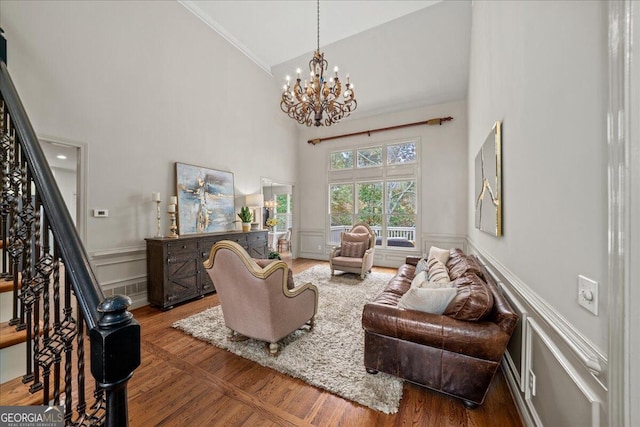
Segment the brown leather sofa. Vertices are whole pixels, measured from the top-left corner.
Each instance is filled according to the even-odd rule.
[[[362,323],[365,333],[364,365],[369,373],[385,372],[431,389],[439,391],[461,399],[467,408],[474,408],[483,403],[487,392],[519,318],[499,291],[494,281],[474,256],[468,256],[458,249],[452,249],[446,265],[452,280],[457,285],[457,295],[442,315],[398,308],[398,301],[410,287],[419,257],[407,257],[406,264],[400,267],[397,274],[375,300],[365,305],[362,317]]]

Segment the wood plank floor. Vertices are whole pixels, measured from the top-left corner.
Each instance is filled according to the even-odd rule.
[[[484,405],[474,410],[466,410],[460,401],[406,382],[398,414],[387,415],[359,405],[257,364],[198,340],[171,327],[173,322],[218,304],[217,296],[211,295],[164,312],[152,307],[144,307],[133,311],[142,328],[142,364],[128,384],[130,426],[162,425],[167,426],[391,426],[417,425],[426,426],[506,426],[524,426],[501,371],[495,378]],[[292,265],[296,273],[322,262],[307,260],[293,260]],[[375,268],[376,271],[394,273],[395,269]]]

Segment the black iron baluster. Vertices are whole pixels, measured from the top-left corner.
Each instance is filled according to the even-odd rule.
[[[53,324],[54,337],[51,344],[54,354],[54,384],[53,401],[54,405],[60,405],[61,355],[64,348],[64,343],[60,315],[61,310],[60,303],[60,257],[58,247],[54,240],[53,280],[54,319]]]

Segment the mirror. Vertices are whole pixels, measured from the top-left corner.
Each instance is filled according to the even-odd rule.
[[[280,182],[271,179],[262,177],[261,180],[261,185],[264,202],[264,206],[262,210],[262,217],[261,221],[262,227],[268,229],[275,235],[286,233],[288,229],[293,227],[293,184]],[[269,222],[270,218],[274,222]]]
[[[501,204],[502,200],[501,191],[501,122],[497,121],[481,147],[475,159],[475,226],[480,230],[496,236],[502,236],[502,213]]]

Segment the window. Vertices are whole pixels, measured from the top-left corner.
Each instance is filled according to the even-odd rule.
[[[390,165],[401,164],[414,163],[417,161],[416,152],[416,146],[415,142],[408,142],[410,143],[395,144],[387,146],[387,164]]]
[[[277,202],[276,211],[276,216],[278,223],[274,230],[279,231],[286,231],[292,226],[293,222],[293,216],[292,209],[293,203],[292,198],[292,194],[277,194],[275,197]]]
[[[331,170],[335,170],[348,169],[353,168],[353,151],[342,151],[338,152],[331,153],[330,160],[330,165]]]
[[[377,236],[376,244],[385,247],[398,247],[411,248],[416,247],[416,236],[418,196],[417,186],[418,178],[418,168],[417,141],[410,141],[399,143],[391,143],[376,147],[368,147],[330,153],[329,190],[329,244],[336,244],[340,243],[340,232],[349,230],[357,221],[367,223]],[[344,159],[349,159],[348,167],[339,167],[347,164]],[[357,162],[353,168],[354,157]]]
[[[357,167],[360,168],[369,167],[373,167],[382,165],[382,147],[375,147],[373,148],[361,149],[357,150]]]

